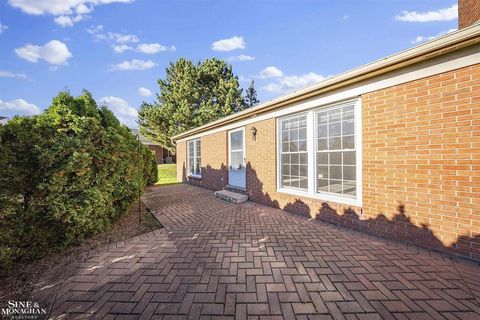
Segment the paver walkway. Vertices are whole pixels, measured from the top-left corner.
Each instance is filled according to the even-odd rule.
[[[145,197],[146,202],[166,228],[86,256],[84,260],[69,265],[63,275],[55,269],[50,270],[34,294],[39,299],[55,299],[49,316],[54,319],[92,318],[101,319],[207,319],[215,318],[266,319],[479,319],[480,268],[477,264],[451,258],[435,253],[336,227],[250,202],[236,206],[214,198],[211,191],[188,185],[174,185],[150,188]]]

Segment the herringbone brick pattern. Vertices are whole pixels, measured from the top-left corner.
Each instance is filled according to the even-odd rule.
[[[146,204],[153,209],[165,228],[96,253],[92,253],[82,261],[70,264],[63,273],[63,281],[54,295],[47,282],[43,282],[35,294],[41,295],[42,290],[56,296],[49,316],[53,319],[93,318],[100,319],[295,319],[480,319],[478,274],[480,267],[473,263],[453,259],[417,248],[383,240],[289,214],[280,210],[248,202],[241,205],[233,205],[214,198],[211,191],[187,185],[150,188],[145,197]],[[49,273],[54,286],[62,275]]]

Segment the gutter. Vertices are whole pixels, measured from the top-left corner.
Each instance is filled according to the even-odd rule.
[[[400,52],[329,78],[316,84],[269,101],[256,106],[211,122],[172,137],[171,139],[173,143],[177,140],[202,132],[228,124],[242,119],[255,117],[258,114],[267,112],[274,109],[316,96],[320,94],[395,70],[451,52],[467,47],[480,42],[480,21],[471,26],[454,32],[453,32],[420,45]]]

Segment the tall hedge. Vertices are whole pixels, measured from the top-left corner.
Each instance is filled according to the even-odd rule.
[[[42,114],[31,117],[15,117],[5,125],[0,125],[0,264],[7,266],[13,263],[37,258],[48,252],[81,242],[85,237],[100,232],[126,211],[144,185],[154,183],[157,177],[157,167],[152,153],[143,145],[139,145],[129,129],[119,123],[111,111],[104,107],[98,107],[91,94],[86,91],[76,98],[65,92],[60,93]]]

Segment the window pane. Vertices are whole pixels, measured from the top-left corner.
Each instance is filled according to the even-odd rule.
[[[300,185],[299,187],[302,189],[308,189],[308,178],[302,177],[301,176]]]
[[[355,158],[356,154],[355,151],[346,151],[348,152],[343,152],[343,164],[346,165],[354,165],[356,164],[356,160]]]
[[[344,107],[342,111],[343,113],[342,115],[344,120],[349,119],[353,119],[354,117],[354,107],[352,106],[346,106],[348,107]]]
[[[342,135],[353,135],[354,133],[354,123],[353,118],[352,120],[348,120],[343,122]]]
[[[330,166],[330,178],[333,179],[342,179],[342,167],[340,166]]]
[[[339,136],[341,135],[341,124],[339,121],[338,123],[334,123],[329,125],[329,135],[330,137]]]
[[[322,125],[318,126],[318,138],[326,138],[327,136],[327,125]]]
[[[341,121],[341,110],[339,109],[329,110],[329,121],[330,123],[335,122]]]
[[[299,140],[306,140],[306,128],[302,128],[304,129],[300,129],[299,132]]]
[[[317,146],[318,151],[327,150],[327,139],[318,139]]]
[[[318,166],[317,173],[317,177],[320,178],[328,179],[328,166]]]
[[[344,137],[343,138],[343,149],[354,149],[354,136],[346,136]]]
[[[305,177],[309,176],[308,175],[308,165],[300,165],[300,176]]]
[[[329,153],[330,157],[330,161],[329,164],[332,165],[341,165],[342,163],[342,153],[340,152],[333,152]]]
[[[281,133],[281,184],[282,187],[288,187],[308,189],[308,161],[307,146],[306,115],[296,117],[286,120],[282,120],[281,127],[282,132]]]
[[[308,154],[306,153],[301,153],[299,156],[299,163],[302,164],[307,165],[308,163]]]
[[[328,139],[329,147],[330,150],[337,150],[341,149],[341,138],[339,137],[333,137],[335,138],[330,138]]]
[[[317,164],[319,165],[321,164],[328,165],[328,153],[323,152],[321,153],[317,153]]]
[[[344,167],[343,168],[343,179],[348,180],[356,180],[356,167],[354,166],[346,166]]]
[[[316,171],[316,182],[317,192],[323,192],[342,194],[352,196],[356,196],[356,165],[354,109],[353,105],[335,108],[324,111],[317,112],[316,117],[317,121],[316,136],[317,140]],[[335,152],[324,152],[330,150]]]
[[[326,179],[318,179],[317,182],[317,191],[320,192],[328,192],[329,190],[328,180]]]
[[[200,157],[197,157],[196,159],[195,170],[195,174],[200,175],[201,173],[201,161]]]
[[[292,164],[291,167],[291,174],[297,176],[299,175],[299,165],[295,164]]]
[[[330,180],[329,192],[342,194],[342,181],[340,180]]]
[[[297,141],[293,141],[289,143],[289,151],[291,152],[295,152],[299,151]]]
[[[241,131],[237,131],[230,134],[231,142],[231,149],[234,150],[242,150],[243,148],[243,132]]]
[[[233,169],[238,169],[242,167],[243,165],[243,151],[232,151],[231,154],[231,162],[230,164]]]
[[[317,116],[318,122],[319,125],[323,124],[327,124],[328,120],[328,112],[318,112]]]
[[[343,181],[343,194],[349,195],[351,196],[355,196],[356,194],[356,182],[354,181]]]
[[[307,145],[306,140],[303,140],[299,142],[299,151],[307,151]]]

